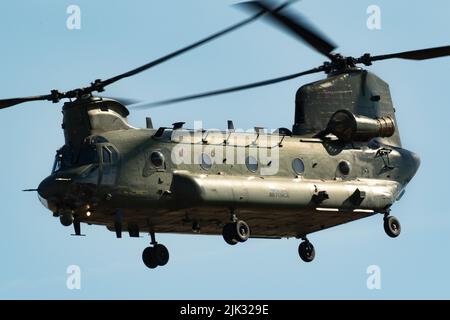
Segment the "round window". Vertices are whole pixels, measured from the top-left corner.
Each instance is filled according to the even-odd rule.
[[[341,161],[338,166],[339,171],[344,175],[348,175],[350,172],[350,163],[347,161]]]
[[[205,170],[209,170],[212,166],[212,160],[210,156],[208,154],[202,153],[201,155],[200,162],[200,166]]]
[[[258,163],[256,158],[252,156],[248,156],[245,162],[248,170],[252,172],[256,172],[258,168]]]
[[[304,164],[302,160],[298,158],[297,158],[292,161],[292,167],[295,173],[301,175],[299,174],[303,174],[305,169]]]
[[[164,157],[162,153],[158,151],[155,151],[151,153],[150,158],[151,163],[156,167],[162,167],[164,163]]]

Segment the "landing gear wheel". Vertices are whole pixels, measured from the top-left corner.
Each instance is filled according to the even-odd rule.
[[[250,236],[250,229],[247,223],[241,220],[236,221],[238,222],[228,223],[226,224],[223,229],[223,237],[226,243],[233,245],[237,244],[239,242],[243,242],[247,241]]]
[[[315,251],[314,247],[308,240],[301,242],[299,246],[298,251],[300,258],[305,262],[310,262],[314,260],[315,256]]]
[[[235,239],[239,242],[243,242],[247,241],[250,236],[250,229],[247,223],[241,220],[238,220],[238,221],[234,223],[235,235]]]
[[[388,216],[384,218],[384,229],[387,235],[390,237],[394,238],[399,236],[401,232],[401,226],[399,220],[393,216]]]
[[[64,226],[68,227],[69,226],[73,223],[74,219],[74,218],[72,214],[64,214],[60,215],[60,223]]]
[[[169,260],[169,252],[167,248],[164,245],[160,244],[156,244],[153,248],[153,257],[158,266],[163,266],[167,264]]]
[[[152,247],[149,247],[145,248],[142,254],[142,259],[144,263],[148,268],[153,269],[157,267],[158,266],[163,266],[167,264],[169,260],[169,252],[167,248],[163,245],[161,244],[157,244]]]
[[[222,233],[224,241],[228,244],[231,245],[235,245],[239,242],[234,238],[234,223],[227,223],[223,228],[223,233]]]
[[[148,247],[144,249],[142,255],[142,259],[144,263],[148,268],[153,269],[157,267],[158,265],[154,257],[154,248],[152,247]]]

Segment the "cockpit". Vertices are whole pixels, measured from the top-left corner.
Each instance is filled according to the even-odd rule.
[[[77,150],[72,148],[66,145],[57,151],[53,168],[52,173],[73,167],[76,167],[91,164],[99,164],[99,155],[95,144],[84,144]]]
[[[65,145],[56,152],[54,164],[52,169],[52,173],[71,168],[94,164],[103,164],[107,165],[114,164],[118,161],[118,154],[115,148],[103,137],[93,137],[91,138],[87,138],[79,148],[72,148],[71,146]]]

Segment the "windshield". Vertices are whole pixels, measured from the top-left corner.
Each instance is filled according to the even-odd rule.
[[[79,151],[78,156],[74,164],[77,165],[83,165],[97,163],[99,162],[99,158],[97,150],[95,145],[93,144],[86,144],[81,147]]]
[[[53,173],[60,170],[61,169],[62,155],[58,153],[57,153],[55,157],[55,160],[53,165],[52,172]]]
[[[72,167],[98,163],[99,159],[98,153],[95,144],[85,143],[77,150],[73,149],[66,145],[57,151],[52,171],[52,173]]]

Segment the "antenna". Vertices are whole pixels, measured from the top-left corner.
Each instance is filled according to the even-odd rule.
[[[227,120],[227,125],[229,133],[230,132],[235,132],[234,124],[232,120]]]
[[[172,124],[173,126],[174,127],[171,129],[176,130],[183,128],[183,125],[186,123],[184,122],[176,122]]]
[[[224,141],[225,146],[227,144],[229,139],[231,135],[231,134],[235,132],[234,124],[232,120],[227,120],[227,126],[228,132],[229,132],[227,137]]]
[[[149,129],[153,129],[153,125],[151,117],[146,117],[146,128]]]
[[[265,133],[264,130],[266,128],[262,127],[255,126],[254,128],[254,132],[255,131],[257,135],[255,140],[254,140],[252,144],[256,144],[256,142],[258,139],[260,135],[260,134],[264,134]]]

